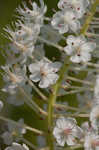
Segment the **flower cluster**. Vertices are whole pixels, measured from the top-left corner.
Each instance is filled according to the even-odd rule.
[[[60,0],[58,3],[58,8],[62,10],[58,12],[57,11],[54,15],[51,24],[52,22],[52,26],[56,29],[59,30],[59,33],[63,34],[69,31],[69,29],[74,32],[77,32],[80,28],[80,21],[79,23],[78,19],[82,18],[85,12],[86,12],[86,8],[88,7],[89,3],[89,1],[87,0],[78,0],[80,1],[76,0]]]
[[[82,147],[86,150],[99,150],[99,73],[98,75],[99,64],[98,60],[99,56],[98,48],[99,48],[97,36],[99,32],[98,30],[99,20],[98,16],[99,8],[96,6],[99,4],[98,0],[93,1],[85,0],[59,0],[58,5],[58,9],[52,17],[46,17],[47,8],[43,0],[39,0],[39,4],[36,3],[29,0],[28,5],[24,2],[16,9],[17,17],[16,21],[4,27],[4,36],[8,39],[8,43],[4,46],[0,46],[3,50],[2,56],[5,58],[5,64],[1,65],[0,72],[5,85],[1,89],[2,95],[5,94],[5,98],[1,98],[0,105],[0,122],[2,119],[4,127],[0,132],[0,140],[7,146],[4,150],[20,150],[39,149],[43,150],[54,149],[60,149],[66,146],[72,149]],[[4,105],[8,107],[7,112],[10,111],[10,106],[14,105],[17,110],[16,106],[21,106],[18,111],[18,115],[21,114],[21,108],[26,114],[27,119],[31,118],[27,114],[28,109],[34,116],[33,120],[39,124],[38,118],[41,120],[47,119],[48,123],[44,122],[44,128],[40,127],[40,130],[34,128],[35,124],[31,127],[25,123],[23,118],[18,121],[14,121],[2,115],[6,113],[1,111]],[[28,130],[36,134],[33,138],[34,139],[25,137],[31,133],[25,131]],[[19,144],[15,142],[25,142],[28,146]],[[40,142],[39,148],[34,145],[35,142],[39,143]],[[80,121],[79,123],[79,118],[85,118]],[[42,145],[47,147],[41,149]],[[95,10],[97,14],[94,18]],[[87,122],[82,121],[86,118]],[[44,129],[47,126],[48,131]],[[69,95],[73,93],[73,97]],[[8,117],[11,114],[11,113],[8,113]],[[55,137],[56,141],[52,139]],[[88,15],[84,15],[88,12]],[[42,102],[39,102],[40,98]],[[37,134],[38,138],[35,138]],[[4,103],[8,102],[7,105]]]

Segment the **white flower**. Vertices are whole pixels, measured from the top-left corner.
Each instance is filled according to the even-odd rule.
[[[16,143],[12,143],[12,146],[10,146],[4,149],[7,150],[29,150],[29,149],[24,143],[23,145]]]
[[[11,104],[15,106],[19,106],[23,105],[26,100],[26,98],[20,90],[20,89],[16,87],[16,88],[13,89],[15,90],[10,89],[7,99],[6,98],[7,103]],[[28,95],[31,99],[33,95],[34,94],[31,95],[32,88],[30,88],[32,87],[26,84],[24,84],[24,86],[22,88]]]
[[[82,122],[81,128],[83,129],[84,133],[85,134],[89,132],[91,129],[92,131],[91,127],[90,127],[88,122],[87,121],[83,123]]]
[[[77,17],[75,13],[72,9],[68,8],[70,9],[66,8],[68,9],[56,12],[56,14],[54,14],[54,15],[51,22],[52,26],[56,29],[59,30],[60,35],[61,34],[63,34],[69,31],[69,29],[73,31],[74,32],[78,31],[80,28],[80,23],[77,19]]]
[[[13,141],[18,141],[22,138],[23,134],[27,133],[26,132],[26,129],[22,127],[19,127],[22,126],[23,126],[24,122],[24,121],[25,120],[21,119],[18,121],[19,125],[20,126],[17,125],[13,123],[9,122],[8,122],[7,126],[8,124],[8,131],[7,131],[2,134],[2,138],[3,138],[5,144],[8,145],[12,144]]]
[[[91,124],[94,129],[99,130],[99,105],[97,105],[93,106],[93,107],[90,114],[90,118]]]
[[[90,131],[92,132],[87,132],[87,136],[86,134],[85,139],[84,146],[85,150],[98,150],[99,148],[99,135],[93,131],[94,132]]]
[[[25,84],[26,80],[26,75],[25,77],[26,73],[26,67],[24,64],[23,68],[17,66],[17,67],[10,68],[13,66],[10,66],[10,67],[6,65],[7,66],[2,66],[2,68],[5,72],[6,73],[3,78],[4,78],[5,83],[6,81],[6,85],[2,90],[2,91],[11,93],[11,94],[15,93],[15,89],[19,86],[17,85],[23,86]],[[9,70],[12,69],[13,71],[13,72]]]
[[[39,82],[39,87],[42,88],[46,88],[53,84],[55,84],[58,78],[58,75],[56,73],[59,69],[61,67],[61,63],[57,62],[55,62],[53,63],[43,59],[44,60],[38,61],[40,62],[34,63],[29,65],[29,70],[32,74],[31,76],[30,74],[30,79],[35,82]]]
[[[87,8],[89,4],[89,0],[60,0],[58,4],[58,8],[63,9],[67,9],[68,7],[73,9],[76,13],[77,17],[80,18],[83,16],[86,11],[86,7]]]
[[[38,35],[40,31],[40,29],[38,25],[33,26],[32,24],[25,24],[21,23],[21,21],[17,23],[16,24],[15,31],[10,28],[11,27],[6,27],[4,30],[10,35],[8,36],[7,36],[12,42],[14,46],[13,53],[15,50],[15,54],[16,52],[22,54],[20,55],[24,55],[24,57],[31,56],[33,51],[34,51],[34,45],[37,39]]]
[[[80,36],[76,37],[71,35],[69,37],[68,35],[67,41],[67,45],[68,46],[64,47],[64,51],[68,54],[66,55],[71,55],[71,56],[70,60],[75,63],[77,63],[84,62],[84,63],[89,61],[91,60],[91,56],[90,52],[91,52],[96,48],[96,44],[92,42],[87,42],[85,38],[83,37],[85,36]]]
[[[28,21],[28,23],[32,23],[34,25],[39,25],[41,27],[43,25],[44,15],[45,14],[47,10],[47,6],[45,4],[44,6],[44,1],[43,0],[39,0],[40,2],[41,7],[37,7],[39,6],[34,2],[31,1],[31,6],[32,8],[31,9],[25,5],[27,4],[23,2],[22,5],[23,3],[23,9],[20,5],[19,8],[18,7],[17,11],[21,17],[22,19],[22,15],[24,20],[27,24]]]
[[[53,135],[55,136],[57,142],[60,146],[64,146],[66,142],[67,144],[68,145],[75,145],[76,143],[76,139],[74,138],[81,138],[82,136],[82,130],[81,128],[77,126],[77,123],[75,119],[71,118],[67,117],[69,118],[60,117],[62,118],[60,118],[56,121],[56,125],[53,131]]]

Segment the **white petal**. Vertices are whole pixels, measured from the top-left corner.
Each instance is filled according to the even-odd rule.
[[[72,35],[70,35],[69,37],[68,35],[67,41],[66,41],[68,45],[73,45],[71,44],[76,42],[76,37]]]
[[[40,73],[35,73],[31,75],[30,74],[30,79],[35,82],[41,81],[40,80],[41,78]]]
[[[75,137],[80,138],[83,136],[83,131],[79,126],[75,126],[72,131],[72,135]]]
[[[58,140],[62,135],[63,130],[57,127],[55,127],[53,131],[53,134]]]
[[[88,42],[84,43],[81,47],[82,52],[83,51],[92,52],[96,47],[96,43]]]
[[[42,88],[46,88],[50,86],[50,81],[46,78],[42,78],[40,82],[39,83],[39,87]]]
[[[74,137],[71,135],[69,135],[66,141],[67,143],[67,145],[75,145],[76,143]]]
[[[59,77],[56,73],[51,73],[47,75],[46,80],[49,80],[50,84],[50,85],[55,84]]]
[[[73,56],[69,59],[73,62],[76,63],[80,63],[81,61],[81,57],[76,55],[74,56]]]
[[[31,64],[29,66],[29,71],[32,73],[40,72],[40,68],[39,64],[35,63]]]
[[[64,47],[64,51],[68,54],[66,55],[71,55],[74,50],[74,48],[69,45],[69,46]]]
[[[62,65],[60,62],[53,62],[55,63],[50,63],[49,66],[51,70],[51,71],[56,72],[59,70]]]
[[[85,53],[81,54],[81,61],[83,62],[87,62],[91,60],[91,54],[89,53]]]
[[[60,139],[56,139],[58,144],[61,146],[64,146],[65,144],[65,139],[63,138],[58,138]]]
[[[72,21],[70,25],[70,29],[75,32],[80,29],[80,22],[78,21]]]
[[[9,145],[12,144],[13,140],[13,138],[10,132],[4,132],[2,136],[3,139],[5,144]]]
[[[56,125],[59,129],[63,129],[63,131],[66,127],[66,123],[67,123],[65,118],[63,117],[62,117],[58,119],[57,118]]]

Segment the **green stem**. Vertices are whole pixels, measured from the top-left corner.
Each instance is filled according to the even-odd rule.
[[[50,147],[51,150],[53,150],[54,149],[53,142],[52,130],[53,122],[54,106],[55,105],[58,93],[61,86],[61,83],[64,77],[65,72],[69,71],[68,70],[68,66],[69,68],[70,64],[69,57],[66,57],[65,61],[62,67],[61,68],[59,75],[59,78],[55,85],[53,86],[52,93],[49,98],[48,113],[48,130],[51,131],[48,138],[48,143]],[[68,63],[69,61],[69,64],[66,63]]]
[[[20,128],[25,128],[27,130],[32,131],[32,132],[37,134],[38,135],[44,135],[46,134],[42,131],[31,127],[25,124],[21,124],[15,121],[5,117],[4,116],[0,116],[0,120],[7,122],[10,122]]]
[[[85,22],[82,28],[80,33],[84,35],[85,35],[88,29],[91,22],[96,11],[96,8],[99,4],[99,0],[95,0],[94,4],[92,6],[90,13]]]
[[[41,114],[45,116],[47,116],[47,112],[46,112],[35,103],[28,95],[24,90],[24,88],[23,90],[20,86],[19,89],[22,93],[27,99],[29,102],[32,109],[40,116]],[[26,102],[26,101],[25,100],[25,102]]]
[[[64,74],[67,70],[68,72],[68,66],[69,68],[70,64],[71,63],[67,64],[69,60],[69,56],[68,58],[66,57],[65,61],[62,67],[61,68],[59,75],[59,78],[55,85],[54,84],[52,91],[53,89],[53,91],[49,99],[48,114],[48,126],[50,130],[53,124],[53,116],[54,106],[56,102],[56,97],[57,99],[59,88],[60,90],[61,83],[64,77]]]
[[[37,147],[29,141],[27,139],[23,138],[22,137],[22,141],[26,144],[32,148],[32,150],[37,150]]]

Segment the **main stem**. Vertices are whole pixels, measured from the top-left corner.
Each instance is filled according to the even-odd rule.
[[[63,65],[61,68],[59,75],[59,78],[55,85],[53,87],[51,96],[49,98],[48,115],[48,128],[51,129],[52,128],[53,120],[53,116],[54,106],[56,102],[56,97],[57,99],[58,92],[60,88],[61,83],[64,77],[64,73],[68,71],[68,66],[69,68],[70,64],[71,63],[67,64],[69,61],[69,57],[67,56]]]
[[[81,30],[80,34],[86,35],[86,33],[92,20],[94,15],[96,11],[96,8],[99,4],[99,0],[95,0],[94,4],[93,4],[88,17],[87,18]]]
[[[53,143],[52,128],[53,124],[53,120],[54,106],[55,105],[57,96],[61,85],[61,83],[64,77],[64,73],[67,71],[68,73],[68,68],[70,65],[70,64],[69,57],[67,56],[63,65],[61,68],[59,75],[59,78],[55,85],[53,87],[51,96],[49,98],[48,113],[48,129],[50,133],[49,132],[48,143],[49,145],[51,150],[55,149],[54,148]],[[68,63],[69,61],[69,64],[66,63]]]

